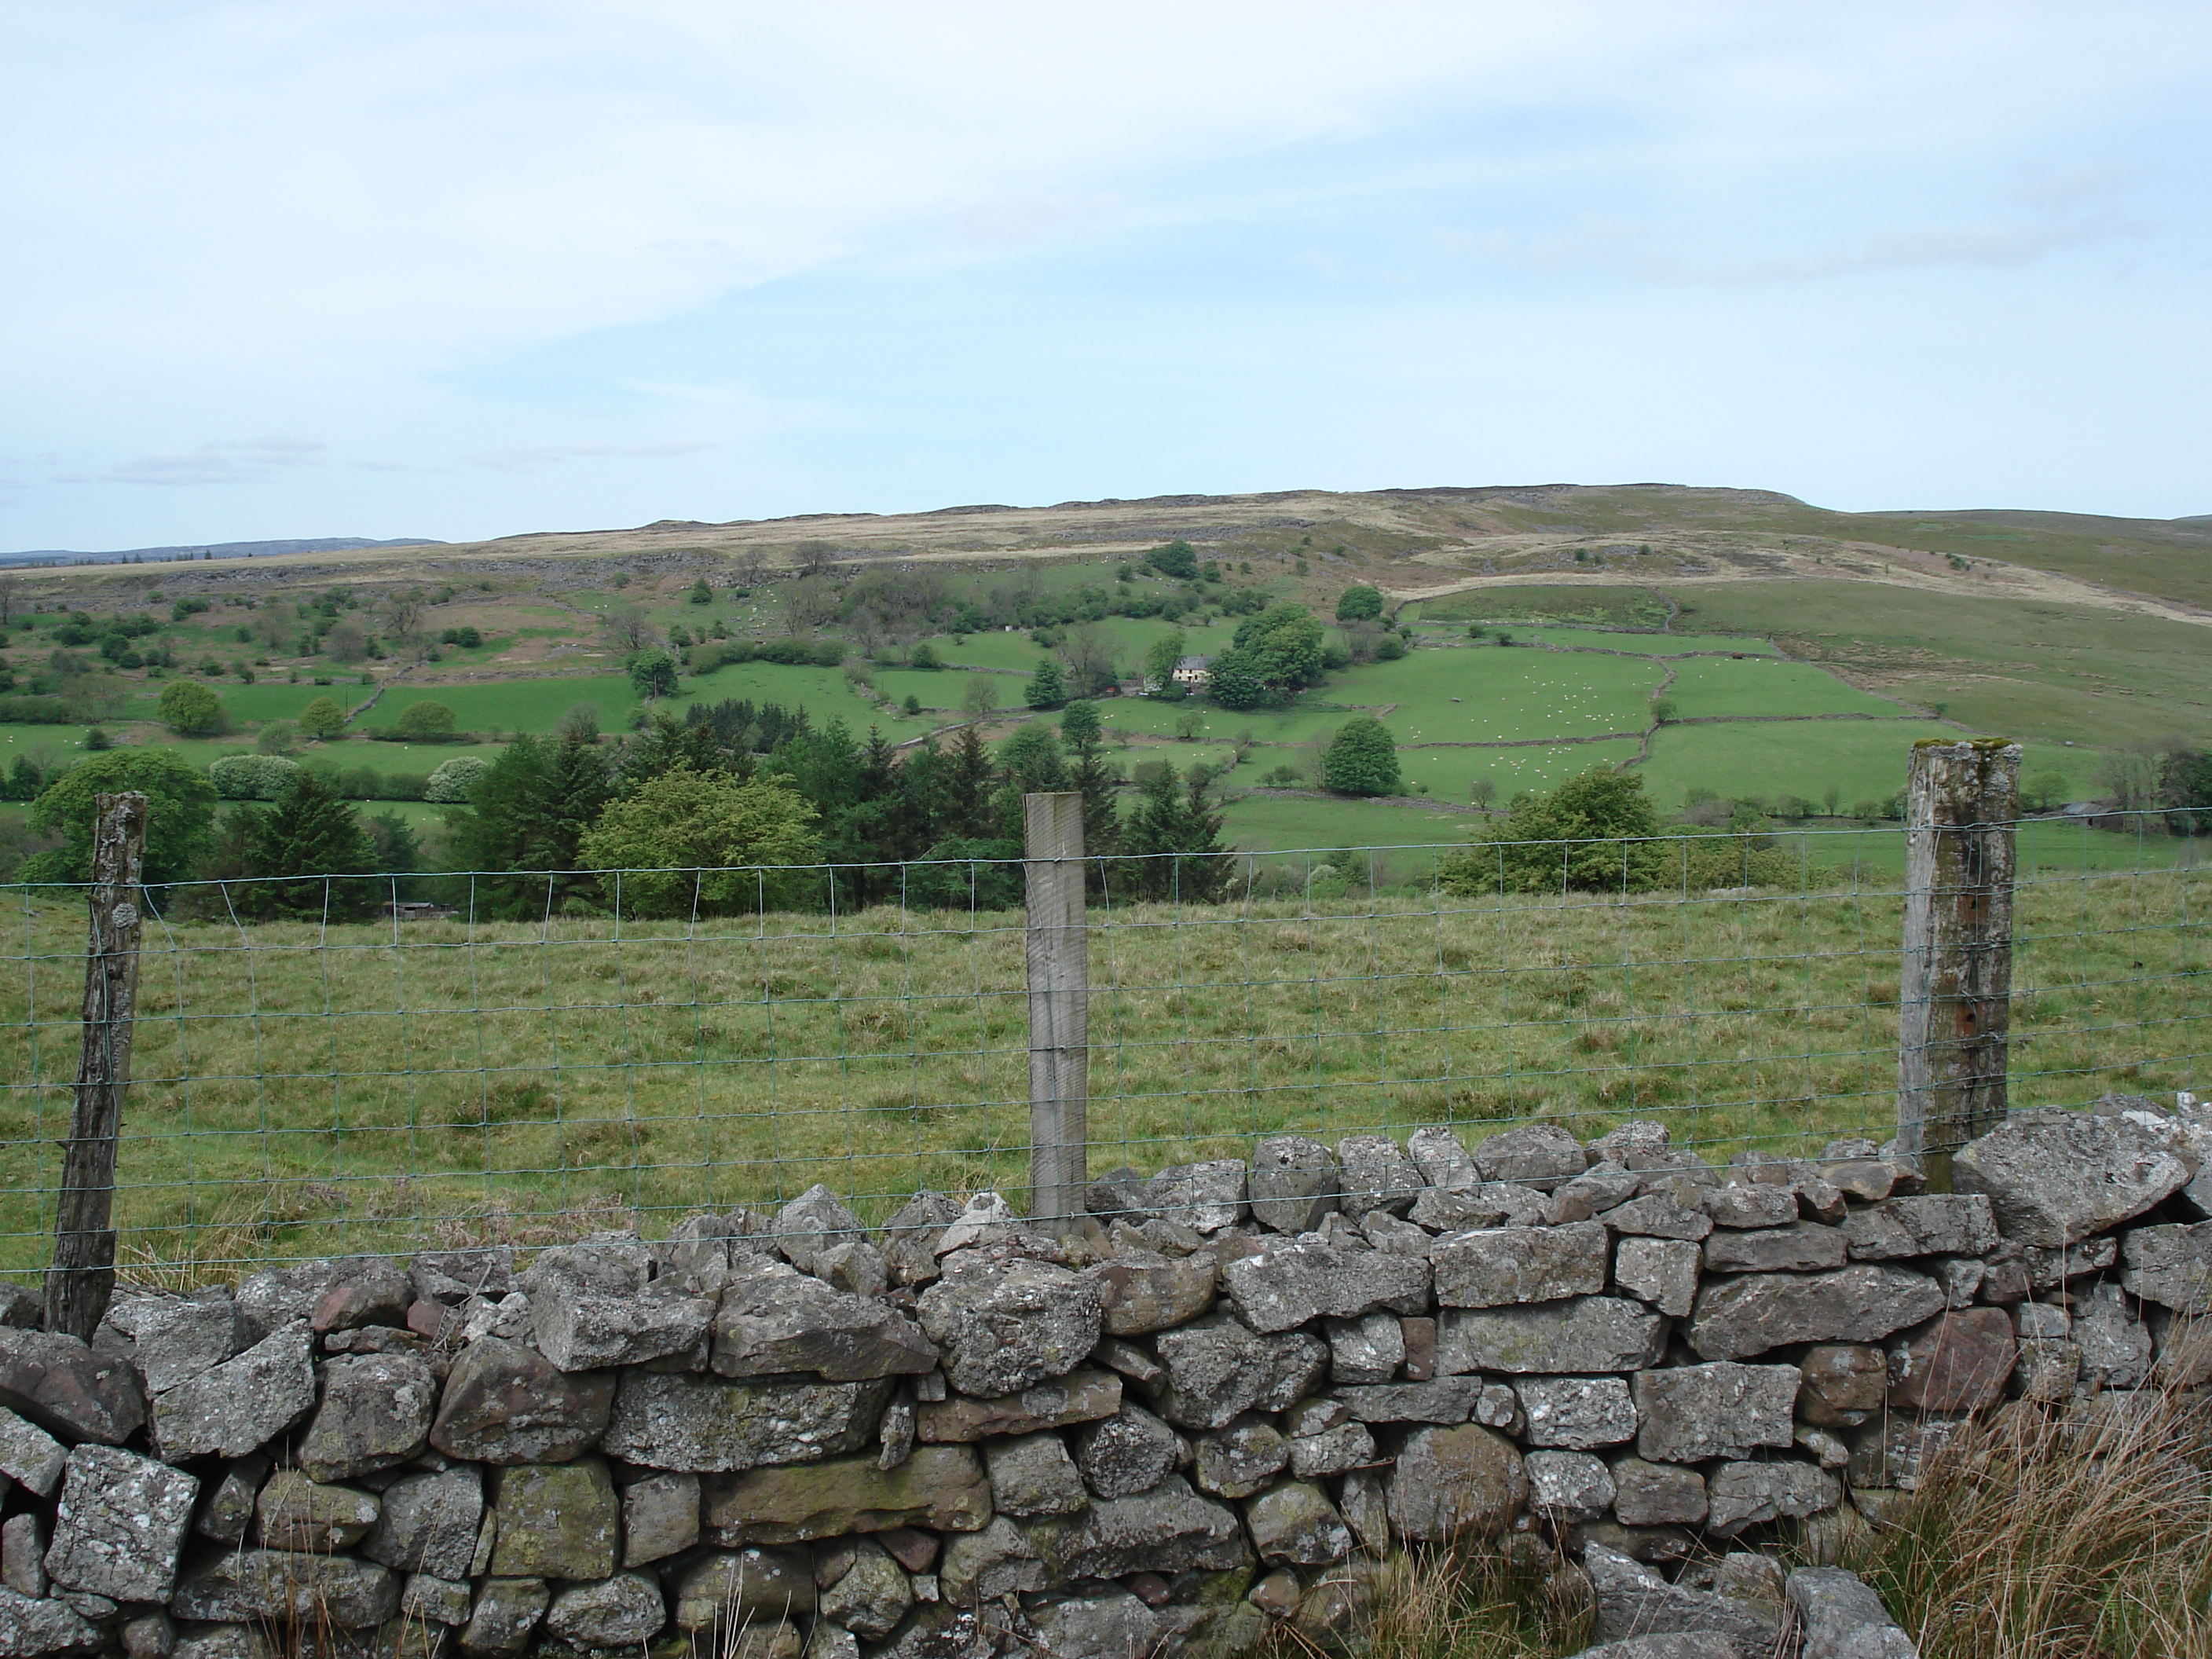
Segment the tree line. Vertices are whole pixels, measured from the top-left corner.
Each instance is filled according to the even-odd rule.
[[[16,881],[78,883],[88,878],[97,796],[134,789],[149,796],[145,879],[151,887],[212,882],[180,897],[247,918],[359,918],[393,895],[442,898],[493,919],[614,914],[665,917],[778,908],[855,908],[890,902],[929,908],[1010,908],[1022,902],[1021,795],[1042,790],[1080,793],[1093,891],[1126,900],[1213,901],[1230,880],[1231,861],[1208,774],[1151,763],[1133,783],[1107,756],[1097,707],[1071,702],[1054,722],[1032,720],[994,747],[971,723],[945,741],[896,749],[876,730],[859,738],[840,720],[816,728],[802,711],[732,700],[655,716],[641,730],[611,741],[580,710],[549,735],[524,734],[481,770],[446,817],[441,870],[425,870],[422,844],[397,813],[364,817],[322,768],[298,767],[269,801],[222,802],[208,774],[162,748],[129,748],[88,757],[46,784],[32,804],[32,828],[54,842],[25,860]]]

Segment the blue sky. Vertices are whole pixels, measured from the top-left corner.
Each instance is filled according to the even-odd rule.
[[[1835,507],[2016,506],[2156,516],[2210,512],[2212,5],[2178,3],[1112,4],[273,3],[0,4],[0,550],[339,534],[469,538],[540,529],[1193,491],[1642,479],[1778,488]]]

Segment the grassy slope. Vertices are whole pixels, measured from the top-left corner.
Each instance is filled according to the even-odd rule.
[[[181,921],[149,929],[119,1206],[128,1255],[337,1251],[440,1237],[582,1224],[642,1206],[655,1229],[686,1208],[791,1195],[817,1178],[858,1196],[872,1216],[914,1187],[1018,1188],[1024,1180],[1027,1072],[1018,916],[876,912],[840,918],[781,916],[675,925],[230,927]],[[1342,1133],[1549,1115],[1592,1133],[1628,1115],[1658,1116],[1700,1145],[1802,1146],[1887,1119],[1894,1096],[1895,884],[1858,876],[1831,895],[1747,901],[1357,900],[1098,912],[1092,939],[1093,1167],[1234,1153],[1263,1132]],[[2015,1104],[2200,1084],[2186,1060],[2211,1038],[2189,878],[2149,874],[2028,883],[2021,896],[2013,1059]],[[82,918],[75,905],[30,903],[13,913],[0,1014],[1,1264],[22,1270],[43,1256],[54,1160],[73,1070]]]

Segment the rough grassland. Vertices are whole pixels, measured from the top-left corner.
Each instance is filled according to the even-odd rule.
[[[776,1199],[823,1180],[877,1217],[913,1188],[1022,1188],[1027,1121],[1023,943],[1017,915],[878,911],[843,919],[785,915],[679,924],[227,926],[194,922],[149,927],[118,1209],[131,1253],[174,1261],[398,1246],[424,1237],[535,1237],[633,1212],[651,1229],[693,1207]],[[1093,912],[1091,1130],[1094,1170],[1240,1152],[1264,1132],[1315,1133],[1553,1116],[1590,1133],[1629,1115],[1656,1116],[1711,1150],[1809,1144],[1893,1119],[1899,900],[1847,888],[1823,894],[1603,900],[1362,898]],[[2209,1027],[2199,874],[2187,872],[2045,879],[2021,890],[2014,1102],[2081,1102],[2111,1086],[2158,1090],[2197,1085]],[[0,1262],[19,1273],[42,1263],[76,1048],[83,913],[74,902],[15,908],[0,1022]]]

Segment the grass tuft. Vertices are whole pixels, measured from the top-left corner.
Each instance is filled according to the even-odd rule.
[[[2197,1659],[2212,1655],[2212,1404],[2202,1392],[2168,1387],[2105,1395],[2055,1408],[2014,1403],[1954,1441],[1893,1523],[1865,1535],[1846,1564],[1863,1573],[1929,1659]]]

